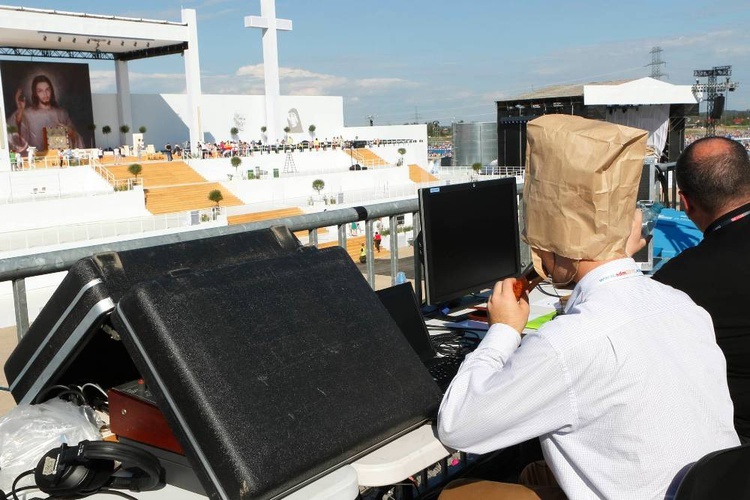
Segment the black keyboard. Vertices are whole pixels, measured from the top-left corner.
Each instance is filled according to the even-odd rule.
[[[447,387],[455,376],[462,362],[463,358],[449,357],[445,357],[443,358],[439,358],[432,362],[428,368],[431,375],[437,384],[443,389],[447,388]]]

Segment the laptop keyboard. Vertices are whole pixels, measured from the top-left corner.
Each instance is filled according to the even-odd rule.
[[[445,358],[440,358],[431,364],[428,369],[431,375],[435,381],[442,389],[446,389],[456,374],[462,362],[462,358],[450,357],[443,357]]]

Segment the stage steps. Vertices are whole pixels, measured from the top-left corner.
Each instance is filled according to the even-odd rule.
[[[186,185],[166,187],[146,188],[145,192],[146,200],[146,208],[153,214],[160,214],[180,212],[210,208],[217,205],[207,198],[210,191],[217,189],[222,192],[223,199],[219,206],[239,206],[244,204],[241,200],[233,195],[219,183],[204,182]]]
[[[219,183],[209,182],[184,162],[177,160],[169,162],[141,162],[142,171],[139,177],[143,182],[146,198],[146,208],[153,214],[163,214],[210,208],[216,204],[208,199],[208,193],[216,188],[221,191],[224,198],[219,206],[237,206],[245,204]],[[114,175],[116,180],[132,179],[133,175],[128,171],[128,167],[134,162],[130,161],[117,165],[108,165],[104,168]]]
[[[139,177],[143,180],[143,184],[145,189],[168,186],[174,186],[197,183],[206,183],[206,180],[186,163],[182,161],[176,160],[169,162],[136,162],[132,161],[124,162],[119,165],[107,165],[104,167],[113,174],[116,180],[127,179],[132,179],[133,175],[128,171],[128,167],[134,163],[139,163],[142,167],[142,171]]]

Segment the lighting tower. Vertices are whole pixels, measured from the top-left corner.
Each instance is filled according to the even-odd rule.
[[[693,94],[699,101],[703,100],[707,102],[706,131],[706,136],[714,136],[716,125],[722,110],[717,113],[714,112],[717,97],[724,99],[722,93],[735,90],[740,83],[729,80],[732,73],[732,66],[716,66],[708,70],[694,70],[694,77],[696,77],[696,82],[692,87]],[[707,78],[707,83],[701,84],[698,78]],[[716,77],[725,77],[725,81],[719,83]],[[720,103],[723,107],[724,102]]]

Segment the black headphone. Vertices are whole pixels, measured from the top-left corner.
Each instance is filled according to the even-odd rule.
[[[37,487],[52,498],[90,494],[103,488],[126,489],[136,492],[158,489],[164,485],[164,471],[158,458],[147,451],[125,443],[85,440],[72,447],[65,445],[51,450],[42,457],[35,468],[34,475]],[[120,469],[132,473],[130,477],[112,477],[115,470],[115,461],[122,463]]]

